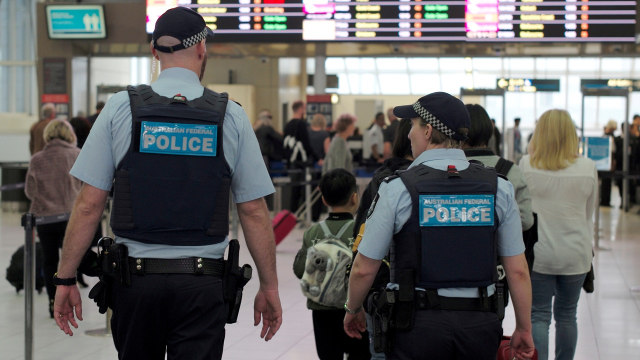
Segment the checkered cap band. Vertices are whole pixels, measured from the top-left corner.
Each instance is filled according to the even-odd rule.
[[[183,40],[182,43],[185,49],[195,45],[205,39],[207,35],[208,31],[206,27],[201,31],[201,32]]]
[[[418,101],[412,105],[417,114],[427,123],[431,124],[434,128],[441,132],[450,138],[451,138],[455,135],[455,131],[454,131],[448,127],[443,123],[436,117],[423,107],[421,105]]]

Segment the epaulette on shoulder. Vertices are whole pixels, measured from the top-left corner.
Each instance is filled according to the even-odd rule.
[[[394,175],[390,175],[384,178],[382,181],[388,183],[393,180],[397,178],[399,178],[399,174],[392,174]]]

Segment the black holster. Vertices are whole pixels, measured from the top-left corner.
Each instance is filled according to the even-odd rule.
[[[411,269],[401,269],[397,271],[397,281],[399,286],[395,303],[393,314],[393,327],[397,330],[404,331],[408,331],[412,329],[414,325],[415,315],[415,298],[414,271]]]
[[[125,245],[115,243],[113,239],[108,237],[103,237],[98,242],[99,251],[97,260],[99,267],[99,277],[100,281],[92,288],[89,294],[89,298],[93,299],[98,306],[100,313],[106,313],[108,306],[110,308],[114,282],[117,281],[123,286],[127,287],[131,285],[131,275],[129,270],[128,255],[128,250]]]
[[[245,264],[240,268],[238,264],[239,260],[239,241],[233,238],[229,243],[229,249],[223,277],[224,300],[228,310],[226,322],[230,324],[235,323],[237,319],[242,299],[242,293],[244,287],[252,277],[252,269],[250,265]]]
[[[374,350],[378,352],[390,353],[392,348],[392,335],[393,329],[391,325],[391,319],[393,307],[395,300],[395,294],[391,291],[381,290],[370,293],[367,300],[370,315],[372,319],[372,330]]]

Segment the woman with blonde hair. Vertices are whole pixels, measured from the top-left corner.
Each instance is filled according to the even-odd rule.
[[[25,188],[25,194],[31,201],[30,212],[39,217],[52,216],[70,213],[74,202],[81,187],[81,181],[68,174],[80,151],[76,144],[76,136],[71,126],[67,121],[56,119],[51,121],[43,130],[44,148],[32,156],[26,177]],[[59,249],[62,245],[67,223],[67,220],[35,226],[43,251],[43,269],[46,288],[49,299],[49,315],[53,317],[52,309],[56,288],[52,280],[58,266],[59,258]]]
[[[568,112],[564,110],[549,110],[542,114],[537,123],[529,148],[529,154],[522,158],[520,166],[531,195],[533,211],[538,214],[538,233],[539,239],[534,248],[535,260],[531,277],[533,298],[532,305],[532,329],[535,346],[539,353],[539,360],[548,360],[549,328],[552,312],[556,323],[555,338],[555,360],[573,359],[577,342],[577,324],[576,319],[577,305],[583,283],[592,263],[593,216],[598,204],[598,184],[596,167],[592,160],[579,156],[578,149],[579,143],[576,129]]]

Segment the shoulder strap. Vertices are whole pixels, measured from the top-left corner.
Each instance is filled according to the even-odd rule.
[[[506,177],[511,168],[514,164],[512,161],[507,160],[503,158],[499,158],[499,159],[495,166],[496,172]]]
[[[354,221],[352,218],[351,220],[347,221],[340,229],[336,235],[332,234],[327,225],[325,221],[320,222],[319,224],[324,233],[325,237],[334,237],[340,239],[344,234],[348,228]]]

